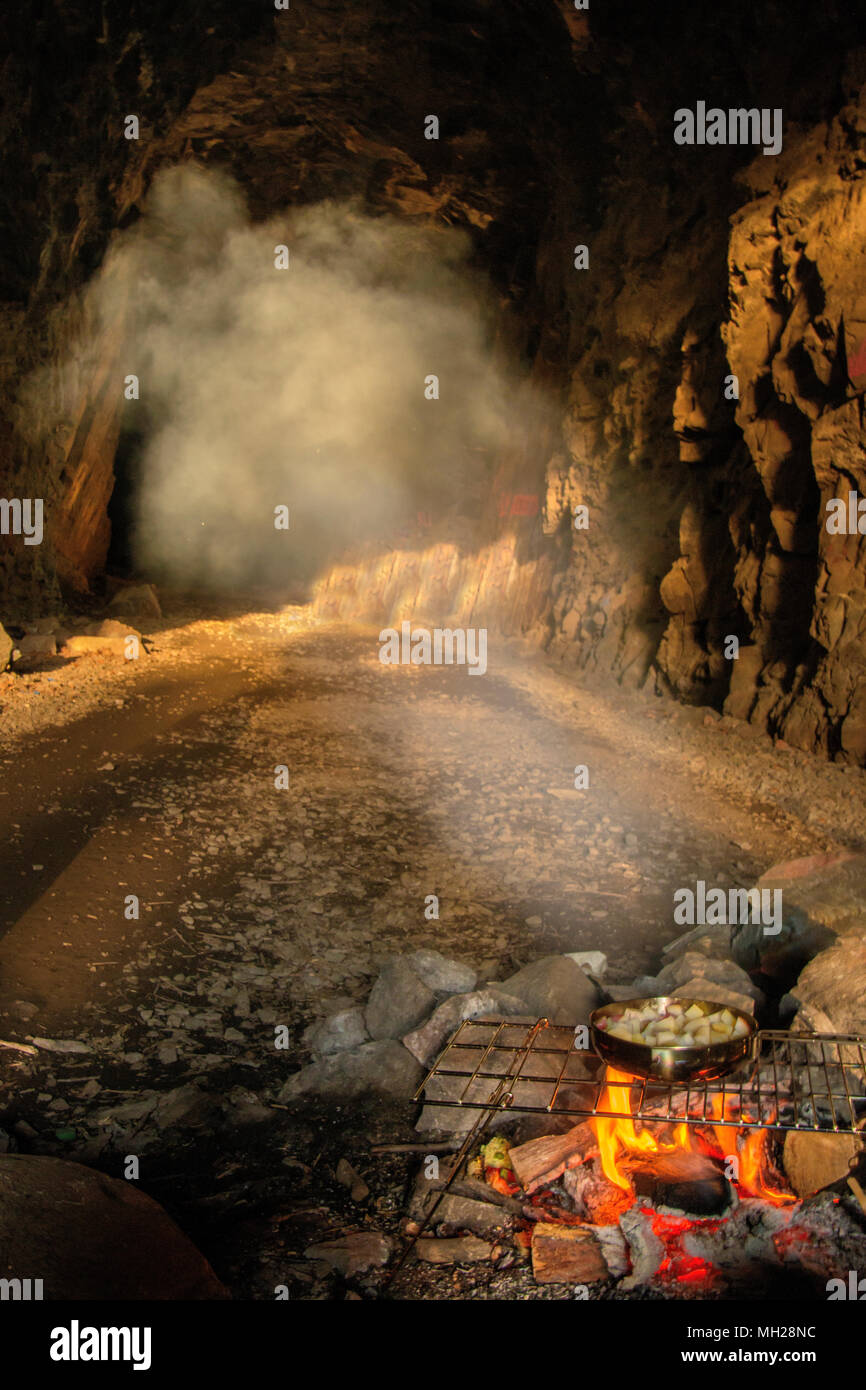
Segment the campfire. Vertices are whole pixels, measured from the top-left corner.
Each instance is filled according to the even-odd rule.
[[[712,1285],[717,1273],[711,1261],[691,1252],[687,1236],[694,1233],[712,1238],[741,1202],[762,1203],[781,1210],[798,1204],[775,1165],[771,1130],[740,1128],[727,1097],[713,1096],[714,1124],[650,1122],[617,1116],[600,1116],[584,1121],[561,1135],[540,1137],[508,1150],[510,1168],[493,1176],[482,1160],[484,1176],[510,1195],[523,1191],[528,1199],[527,1229],[536,1280],[576,1283],[625,1271],[627,1249],[638,1248],[641,1279],[646,1278],[648,1261],[653,1261],[652,1279],[663,1283]],[[620,1112],[628,1110],[636,1078],[607,1067],[599,1107]],[[574,1239],[576,1229],[594,1235],[596,1244]],[[563,1192],[570,1206],[561,1206]]]
[[[724,1168],[739,1192],[781,1205],[795,1201],[794,1195],[777,1186],[768,1144],[769,1130],[739,1129],[730,1097],[714,1093],[709,1098],[709,1107],[714,1121],[713,1125],[693,1126],[683,1121],[674,1126],[669,1138],[655,1132],[656,1126],[645,1124],[638,1131],[632,1119],[598,1117],[589,1122],[597,1138],[602,1171],[608,1181],[625,1192],[635,1192],[632,1171],[653,1168],[652,1159],[663,1160],[655,1168],[696,1174],[706,1170],[706,1158]],[[634,1077],[607,1067],[601,1107],[616,1110],[629,1108]],[[695,1155],[695,1162],[683,1161],[686,1155]]]
[[[850,1071],[851,1037],[796,1035],[770,1030],[755,1034],[754,1055],[728,1075],[692,1073],[667,1082],[602,1063],[593,1050],[575,1051],[574,1031],[539,1022],[530,1027],[510,1021],[474,1021],[459,1028],[421,1088],[433,1105],[478,1107],[480,1113],[441,1189],[472,1200],[487,1191],[507,1212],[516,1242],[530,1252],[534,1280],[586,1286],[614,1279],[625,1293],[645,1284],[672,1297],[720,1296],[750,1280],[760,1297],[767,1270],[798,1260],[810,1277],[836,1274],[834,1260],[845,1258],[847,1211],[830,1191],[812,1204],[787,1180],[783,1155],[790,1144],[821,1147],[825,1141],[862,1148],[859,1136],[866,1099],[862,1074]],[[483,1143],[483,1129],[496,1110],[534,1115],[535,1135],[514,1143],[500,1134]],[[421,1235],[430,1215],[413,1228]],[[861,1062],[862,1040],[852,1042]],[[860,1201],[856,1179],[849,1191]],[[816,1180],[816,1190],[833,1179]]]

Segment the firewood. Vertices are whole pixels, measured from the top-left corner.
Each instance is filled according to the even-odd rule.
[[[470,1235],[457,1238],[442,1238],[426,1237],[418,1240],[414,1248],[416,1258],[423,1261],[439,1264],[452,1264],[477,1262],[490,1259],[492,1247],[489,1243]]]
[[[523,1203],[519,1200],[499,1192],[480,1180],[468,1178],[450,1183],[449,1192],[454,1195],[495,1205],[513,1214],[520,1215],[523,1210]],[[446,1180],[428,1180],[425,1185],[425,1190],[436,1192],[444,1190],[446,1186]]]
[[[574,1202],[578,1212],[586,1217],[592,1224],[601,1226],[615,1225],[623,1214],[633,1203],[632,1193],[617,1186],[591,1164],[567,1169],[563,1182],[564,1187]]]
[[[734,1199],[731,1186],[717,1165],[707,1157],[698,1153],[679,1149],[669,1153],[665,1152],[648,1155],[630,1154],[624,1165],[637,1195],[651,1201],[656,1207],[661,1206],[701,1216],[718,1215],[729,1209]]]
[[[586,1227],[570,1226],[539,1222],[532,1230],[531,1251],[535,1282],[576,1283],[588,1283],[608,1279],[609,1272],[601,1247],[593,1232]]]
[[[530,1194],[543,1185],[548,1185],[561,1175],[572,1159],[576,1162],[583,1162],[597,1147],[596,1136],[588,1123],[582,1122],[564,1134],[544,1136],[511,1149],[509,1153],[512,1170],[525,1191]]]
[[[863,1149],[863,1141],[860,1135],[829,1133],[812,1133],[789,1131],[785,1138],[783,1163],[785,1172],[793,1192],[802,1197],[808,1196],[848,1176],[850,1161]]]

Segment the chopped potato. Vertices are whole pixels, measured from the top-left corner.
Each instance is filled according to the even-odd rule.
[[[745,1037],[750,1032],[746,1021],[724,1007],[706,1007],[696,1002],[670,1000],[663,1003],[659,1001],[637,1008],[627,1006],[619,1017],[601,1019],[598,1025],[612,1036],[651,1047],[688,1046],[706,1046]]]

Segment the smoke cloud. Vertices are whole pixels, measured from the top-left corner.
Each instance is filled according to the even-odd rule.
[[[124,403],[125,428],[137,430],[141,443],[136,465],[134,547],[136,567],[164,581],[219,588],[308,577],[355,540],[373,539],[389,548],[419,509],[441,518],[465,498],[481,498],[494,458],[512,434],[513,384],[491,355],[486,290],[467,267],[471,243],[462,233],[365,215],[353,204],[327,203],[295,210],[264,224],[251,225],[240,188],[224,175],[188,164],[164,170],[155,177],[142,218],[116,239],[90,292],[101,332],[125,322],[118,388],[128,373],[140,378],[140,401]],[[289,531],[274,529],[277,506],[289,507]],[[425,399],[425,379],[438,376],[439,399]],[[275,268],[276,246],[288,246],[289,268]]]

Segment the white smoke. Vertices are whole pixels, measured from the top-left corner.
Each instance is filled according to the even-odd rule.
[[[225,587],[308,574],[354,540],[369,538],[390,547],[407,519],[420,510],[444,517],[460,497],[481,496],[490,467],[512,432],[513,385],[491,356],[484,291],[466,267],[470,241],[460,232],[365,215],[352,205],[328,203],[290,211],[266,224],[250,225],[240,187],[224,175],[185,164],[156,175],[141,220],[116,238],[91,292],[102,332],[122,318],[126,325],[117,388],[129,373],[140,378],[140,404],[124,405],[144,439],[136,501],[135,554],[137,568],[171,582]],[[290,508],[290,531],[274,529],[274,508]],[[289,247],[289,269],[275,269],[275,246]],[[439,378],[439,400],[425,399],[425,377]]]

